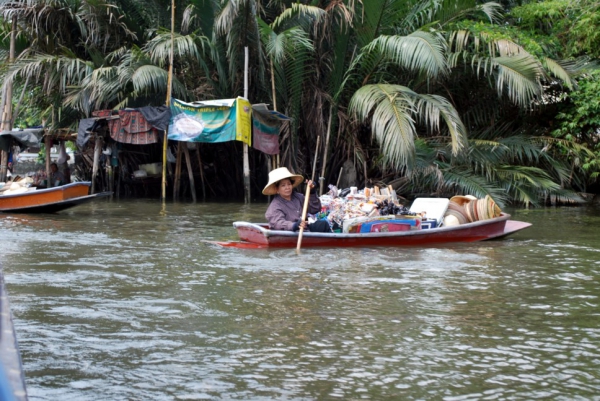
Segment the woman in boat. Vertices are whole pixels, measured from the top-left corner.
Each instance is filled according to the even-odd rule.
[[[276,195],[266,211],[265,217],[269,223],[269,227],[274,230],[296,231],[300,228],[307,229],[313,232],[332,232],[328,222],[324,220],[318,220],[308,225],[306,221],[301,221],[303,208],[305,199],[305,195],[295,191],[294,188],[301,184],[304,180],[301,175],[292,174],[287,168],[283,167],[274,170],[269,173],[269,181],[262,193],[265,195]],[[314,183],[308,179],[307,184],[311,187],[308,208],[308,213],[315,214],[319,213],[321,209],[321,203],[316,193]]]

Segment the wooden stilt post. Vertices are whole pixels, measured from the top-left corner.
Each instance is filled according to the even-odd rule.
[[[197,151],[197,156],[200,172],[201,181],[203,197],[204,201],[206,199],[206,195],[204,178],[203,171],[203,166],[201,160],[200,149],[200,145],[198,144],[196,149]]]
[[[178,142],[178,145],[176,159],[176,163],[174,183],[174,188],[173,199],[174,201],[178,201],[179,197],[180,187],[181,167],[182,149],[182,142]]]
[[[187,171],[188,169],[188,175],[190,183],[190,189],[193,201],[193,203],[196,203],[197,199],[196,198],[196,193],[195,184],[192,167],[189,151],[187,144],[187,143],[183,145],[183,149],[186,161]]]
[[[52,142],[50,136],[46,134],[45,139],[45,150],[46,156],[45,154],[46,166],[47,188],[50,188],[54,186],[52,181],[52,175],[50,166],[51,164],[51,146]]]
[[[98,173],[100,160],[100,155],[102,148],[102,138],[96,135],[95,142],[94,155],[92,175],[92,185],[91,192],[92,194],[96,193],[96,178]],[[49,171],[49,147],[47,142],[46,148],[47,148],[47,168]]]
[[[108,189],[112,194],[114,190],[114,173],[112,165],[109,164],[107,167],[108,181]]]
[[[267,168],[268,172],[271,172],[273,170],[272,163],[272,157],[271,155],[267,155]],[[269,195],[268,195],[268,201],[270,204],[271,200],[271,196]]]

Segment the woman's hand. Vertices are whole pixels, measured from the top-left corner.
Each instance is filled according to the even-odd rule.
[[[306,229],[308,224],[307,221],[300,222],[296,221],[293,226],[292,229],[292,231],[297,231],[301,228]]]

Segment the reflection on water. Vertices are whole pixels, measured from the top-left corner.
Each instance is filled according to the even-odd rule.
[[[231,223],[237,220],[262,221],[266,205],[213,204],[167,205],[167,215],[160,215],[161,203],[145,201],[114,202],[96,201],[56,215],[0,215],[2,258],[31,400],[164,400],[237,399],[242,400],[383,399],[598,399],[600,380],[598,372],[600,267],[597,209],[546,209],[513,211],[513,217],[535,224],[531,228],[503,241],[425,248],[303,249],[299,256],[292,250],[220,248],[204,241],[237,239]]]

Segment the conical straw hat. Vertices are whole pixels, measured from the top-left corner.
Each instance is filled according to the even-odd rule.
[[[445,216],[443,221],[443,225],[449,227],[449,226],[453,226],[460,225],[460,223],[458,219],[455,215],[450,214]]]
[[[462,206],[452,201],[448,204],[447,214],[449,212],[453,212],[453,213],[458,219],[460,223],[460,224],[464,224],[468,222],[468,218],[466,212],[465,207]]]
[[[277,194],[277,183],[283,179],[289,178],[291,181],[294,188],[298,186],[304,179],[301,175],[293,174],[285,167],[281,167],[273,170],[269,173],[269,182],[265,187],[262,192],[265,195],[273,195]]]
[[[457,195],[450,198],[450,202],[453,202],[463,206],[472,200],[478,199],[477,198],[471,195]]]
[[[459,224],[465,224],[468,222],[467,218],[464,214],[459,211],[452,209],[448,209],[445,214],[445,218],[449,216],[455,216]]]
[[[468,222],[474,222],[472,210],[472,206],[471,201],[464,206],[464,207],[466,214],[466,215]]]
[[[479,200],[477,199],[478,200],[474,200],[470,203],[472,206],[472,211],[473,221],[479,221],[480,219],[478,207]]]
[[[495,203],[493,199],[488,195],[486,195],[486,199],[487,211],[488,218],[492,218],[496,217],[494,211],[494,207]]]
[[[480,220],[486,220],[490,218],[489,214],[488,213],[488,203],[486,199],[483,199],[478,202],[480,216]]]

